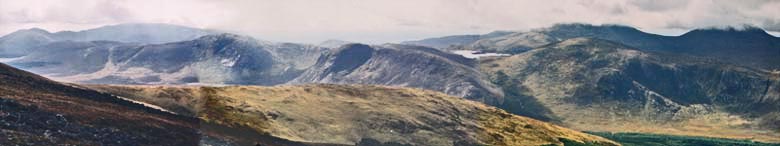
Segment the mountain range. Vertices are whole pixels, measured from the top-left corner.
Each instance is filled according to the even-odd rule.
[[[575,24],[558,24],[551,27],[519,32],[497,32],[480,35],[475,35],[477,39],[469,39],[465,36],[451,36],[404,42],[405,44],[420,45],[449,50],[475,50],[516,54],[552,43],[572,38],[585,37],[596,38],[616,42],[646,51],[659,51],[703,57],[717,58],[724,61],[741,65],[762,68],[770,70],[780,68],[780,38],[770,35],[762,29],[751,26],[695,29],[679,36],[666,36],[647,33],[628,26],[616,25],[594,25],[573,23]],[[463,38],[458,41],[451,38]]]
[[[6,35],[0,38],[0,57],[13,57],[24,56],[49,43],[60,41],[77,41],[81,42],[90,41],[115,41],[133,43],[155,44],[160,43],[189,40],[205,35],[217,33],[216,31],[199,29],[175,25],[165,24],[129,23],[125,24],[113,25],[79,31],[62,31],[53,33],[39,28],[34,28],[17,31]]]
[[[229,133],[252,133],[280,141],[302,144],[364,144],[459,145],[458,138],[469,144],[514,145],[530,139],[518,139],[512,132],[527,133],[500,127],[506,131],[484,135],[496,131],[483,123],[452,123],[453,117],[469,121],[485,121],[479,115],[515,114],[582,131],[632,132],[719,137],[780,142],[780,71],[780,40],[755,27],[696,29],[680,36],[665,36],[647,33],[631,27],[618,25],[564,24],[522,32],[498,31],[482,35],[458,35],[392,44],[371,45],[339,41],[330,41],[315,45],[261,41],[247,36],[197,29],[159,24],[123,24],[76,32],[98,36],[100,31],[119,37],[60,37],[62,32],[54,33],[36,29],[18,31],[0,38],[0,49],[8,64],[55,80],[76,83],[85,88],[152,104],[186,117],[198,119],[217,127],[208,142],[250,144],[259,140]],[[564,144],[571,140],[609,145],[613,143],[567,130],[576,137],[542,134],[551,138],[534,144]],[[478,53],[502,53],[497,56],[470,58],[452,53],[461,50],[472,50]],[[359,120],[377,114],[387,115],[390,119],[377,119],[388,123],[375,123]],[[131,26],[162,32],[161,37],[149,32],[120,31]],[[504,116],[492,124],[500,126],[510,121],[533,122]],[[446,127],[476,128],[482,131],[447,131]],[[382,129],[407,132],[354,132],[361,129]],[[326,131],[331,134],[318,135],[307,133],[313,130]],[[446,101],[452,104],[428,104]],[[556,131],[561,127],[541,129]],[[497,107],[502,110],[494,110],[484,105]],[[316,109],[298,108],[323,106]],[[123,84],[119,85],[95,85],[91,84]],[[150,37],[123,37],[145,35]],[[463,97],[469,101],[450,97]],[[329,126],[334,129],[317,129]],[[257,87],[245,85],[274,86]]]
[[[416,89],[394,88],[375,86],[349,86],[317,85],[266,87],[248,86],[226,87],[173,87],[113,86],[97,85],[85,86],[59,83],[0,63],[0,122],[4,123],[0,127],[1,145],[47,145],[62,144],[85,145],[265,145],[280,146],[293,145],[297,146],[316,145],[541,145],[546,144],[561,145],[569,143],[608,145],[619,145],[609,140],[536,120],[511,114],[479,103],[435,92]]]

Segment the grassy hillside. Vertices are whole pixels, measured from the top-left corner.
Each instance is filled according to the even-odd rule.
[[[342,144],[379,144],[444,145],[562,145],[566,142],[583,143],[593,143],[601,145],[617,145],[607,139],[583,133],[540,121],[510,114],[502,110],[484,105],[480,103],[431,91],[415,89],[362,85],[331,85],[321,84],[315,85],[265,87],[252,86],[202,87],[182,86],[178,87],[146,86],[90,86],[95,89],[138,100],[156,104],[173,111],[192,113],[204,121],[228,127],[239,127],[294,141]]]

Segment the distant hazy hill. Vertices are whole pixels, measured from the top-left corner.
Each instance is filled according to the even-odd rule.
[[[21,30],[14,32],[4,36],[0,37],[0,57],[13,57],[22,56],[35,51],[35,49],[48,43],[59,41],[114,41],[132,43],[146,43],[150,44],[189,40],[197,38],[201,36],[214,33],[211,31],[181,26],[166,24],[132,23],[134,24],[124,24],[105,26],[97,28],[80,31],[64,31],[52,33],[42,29],[36,28]]]
[[[254,86],[209,87],[115,86],[92,86],[92,88],[138,100],[156,104],[183,113],[191,113],[205,122],[218,124],[233,128],[238,127],[260,133],[267,133],[273,136],[295,141],[318,143],[328,143],[350,145],[354,144],[366,146],[391,145],[513,145],[521,146],[542,145],[565,145],[588,143],[594,145],[618,145],[608,140],[524,117],[513,115],[498,109],[464,99],[426,90],[365,85],[320,85],[309,85],[264,87]]]
[[[665,53],[644,52],[625,45],[605,40],[585,38],[574,38],[523,53],[508,57],[489,59],[481,61],[481,69],[490,76],[494,83],[503,87],[507,100],[531,101],[518,105],[500,107],[510,111],[527,111],[529,116],[539,119],[550,119],[579,130],[645,132],[667,133],[742,138],[752,138],[769,141],[779,141],[780,119],[780,73],[731,65],[718,60]]]
[[[408,41],[402,42],[402,44],[426,46],[436,48],[442,49],[457,46],[463,45],[467,45],[483,39],[487,39],[507,35],[513,32],[503,31],[496,31],[487,34],[481,35],[459,35],[447,36],[435,38],[430,38],[421,40],[413,41]]]
[[[310,46],[284,43],[276,44],[260,41],[247,37],[230,34],[206,35],[195,40],[149,45],[101,41],[83,42],[64,41],[51,43],[21,59],[9,62],[13,65],[35,72],[47,75],[61,80],[90,83],[154,84],[175,84],[194,83],[271,85],[285,83],[316,62],[316,58],[326,49]]]
[[[437,38],[408,42],[412,44],[428,46],[454,46],[443,49],[455,49],[478,50],[516,54],[538,47],[568,39],[580,37],[589,37],[613,41],[647,51],[660,51],[673,53],[716,58],[746,66],[751,66],[769,69],[780,69],[780,39],[770,35],[760,28],[745,26],[741,28],[717,28],[697,29],[680,36],[664,36],[646,33],[631,27],[615,25],[563,24],[559,24],[551,27],[524,32],[505,33],[499,36],[484,38],[474,41],[446,41],[448,37]],[[425,42],[448,42],[450,43],[431,45]]]

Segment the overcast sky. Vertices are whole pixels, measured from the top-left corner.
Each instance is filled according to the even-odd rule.
[[[556,23],[578,22],[596,24],[620,24],[633,26],[649,32],[673,35],[677,35],[692,28],[718,26],[750,24],[772,31],[780,31],[780,1],[774,0],[619,0],[458,0],[238,0],[232,1],[188,0],[0,0],[0,34],[2,35],[21,29],[36,27],[51,31],[78,30],[119,23],[167,23],[237,32],[265,40],[278,41],[315,43],[329,39],[336,39],[371,43],[392,42],[455,34],[474,34],[485,33],[496,30],[525,30],[549,26]]]

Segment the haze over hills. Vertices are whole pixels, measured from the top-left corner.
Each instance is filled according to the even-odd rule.
[[[635,132],[723,137],[779,142],[780,73],[771,70],[780,54],[776,38],[757,28],[698,29],[680,36],[663,36],[646,33],[630,27],[614,25],[561,24],[547,28],[524,32],[495,32],[484,35],[463,35],[429,39],[402,44],[368,45],[331,40],[318,46],[292,43],[267,42],[240,35],[222,33],[208,34],[190,39],[159,43],[132,41],[126,39],[37,41],[37,37],[1,37],[19,39],[9,42],[26,42],[24,56],[3,60],[12,65],[60,81],[95,84],[139,84],[168,85],[172,87],[118,86],[89,85],[95,89],[151,103],[183,115],[204,118],[203,110],[217,110],[218,119],[205,119],[218,122],[211,129],[224,132],[250,127],[255,131],[234,131],[290,143],[319,145],[388,142],[426,144],[465,139],[478,143],[493,143],[493,138],[467,136],[424,128],[441,127],[435,122],[453,117],[437,115],[433,122],[394,113],[382,113],[401,117],[402,125],[417,123],[413,128],[430,134],[397,133],[387,135],[325,129],[344,136],[331,139],[324,135],[306,135],[286,128],[296,121],[271,120],[282,125],[264,125],[269,117],[280,116],[276,113],[253,111],[257,109],[283,108],[290,114],[307,111],[254,100],[261,97],[284,97],[285,104],[324,105],[335,105],[322,110],[339,112],[312,114],[351,119],[346,112],[359,113],[363,111],[341,106],[340,99],[349,101],[370,95],[370,102],[391,102],[388,106],[415,109],[431,106],[446,111],[446,107],[455,105],[432,105],[403,101],[384,101],[409,94],[412,101],[425,100],[435,91],[491,105],[512,113],[581,130],[616,132]],[[477,50],[477,54],[488,52],[509,53],[504,56],[469,58],[448,52],[461,49]],[[192,85],[285,85],[281,87],[186,87]],[[352,128],[374,129],[378,125],[362,125],[365,121],[346,120],[334,125],[360,125]],[[250,139],[238,143],[249,144],[260,139],[235,135],[223,135],[222,140]],[[290,118],[318,123],[333,123],[323,116],[313,119],[299,115]],[[301,85],[310,83],[383,85],[392,88],[360,85]],[[399,87],[421,88],[433,91],[420,91],[410,89],[396,92]],[[213,99],[221,104],[204,106],[204,99]],[[264,133],[275,129],[287,129],[270,137]],[[457,127],[476,127],[473,123],[456,123]],[[545,142],[560,144],[566,140],[545,139]],[[239,113],[238,117],[220,117],[231,112]],[[419,111],[403,111],[415,115],[429,115]],[[316,98],[329,98],[337,101],[320,101]],[[208,107],[222,107],[221,103],[229,104],[226,109]],[[427,141],[412,137],[432,137]],[[382,127],[399,128],[393,123]],[[247,120],[254,124],[233,123]],[[323,93],[339,93],[331,96]],[[319,126],[305,125],[314,129]]]
[[[204,36],[193,40],[160,44],[145,45],[134,43],[125,43],[98,41],[86,42],[77,42],[69,41],[52,43],[45,46],[39,51],[34,52],[20,59],[8,62],[13,65],[61,80],[88,83],[152,84],[175,84],[196,83],[219,84],[242,84],[271,85],[283,83],[297,76],[302,70],[311,66],[325,49],[312,46],[282,43],[278,44],[260,41],[248,37],[230,34],[218,34]]]
[[[488,36],[475,41],[452,42],[447,44],[435,44],[434,42],[443,42],[447,37],[405,42],[411,44],[435,47],[449,50],[458,49],[490,51],[515,54],[556,42],[577,37],[590,37],[613,41],[647,51],[660,51],[697,56],[718,58],[731,63],[768,69],[776,69],[780,68],[780,46],[780,38],[770,35],[760,28],[750,26],[696,29],[679,36],[665,36],[647,33],[628,26],[614,25],[601,25],[579,24],[558,24],[551,27],[522,32],[506,33],[502,35],[483,35]],[[454,46],[452,47],[440,47],[442,46]]]
[[[193,28],[182,26],[166,24],[142,23],[128,23],[126,24],[113,25],[79,31],[64,31],[52,33],[42,29],[36,28],[21,30],[8,34],[0,38],[0,57],[14,57],[23,56],[36,51],[34,50],[49,43],[60,41],[77,41],[81,42],[90,41],[114,41],[130,43],[140,43],[151,44],[181,41],[194,39],[204,35],[216,33],[213,31]]]

